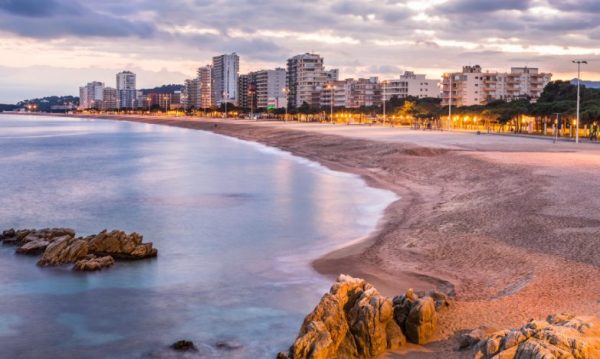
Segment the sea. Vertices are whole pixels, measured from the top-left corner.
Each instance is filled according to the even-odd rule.
[[[133,122],[83,118],[0,114],[0,229],[21,228],[71,227],[81,236],[114,229],[140,233],[160,251],[156,259],[133,262],[119,262],[112,268],[96,273],[74,273],[70,266],[47,268],[36,267],[36,257],[16,255],[14,246],[0,245],[0,358],[273,358],[292,344],[304,319],[334,280],[316,273],[310,262],[322,255],[369,235],[376,227],[383,211],[396,198],[393,193],[369,187],[359,176],[332,171],[316,163],[270,147],[202,131]],[[183,339],[194,341],[199,352],[179,355],[168,348],[173,342]]]

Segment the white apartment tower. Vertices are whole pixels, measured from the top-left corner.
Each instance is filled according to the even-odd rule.
[[[235,53],[218,56],[213,58],[211,78],[212,76],[212,101],[215,106],[219,106],[226,102],[232,103],[236,105],[238,104],[238,89],[239,67],[239,56]]]
[[[79,108],[81,109],[100,108],[102,104],[103,99],[104,83],[96,81],[93,81],[79,88],[80,98],[80,103]]]
[[[289,108],[297,108],[301,106],[305,103],[312,107],[316,107],[320,105],[320,99],[321,89],[327,80],[327,75],[324,70],[324,62],[322,57],[317,54],[306,53],[288,59],[287,66],[288,102]]]
[[[124,71],[116,74],[116,88],[118,92],[118,96],[119,108],[135,108],[137,104],[136,103],[137,94],[136,87],[136,75],[132,72],[128,71]]]

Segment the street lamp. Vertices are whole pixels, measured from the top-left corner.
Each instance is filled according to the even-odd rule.
[[[577,106],[576,113],[577,111],[576,128],[576,143],[579,143],[579,135],[580,113],[580,72],[581,64],[587,64],[587,61],[583,60],[573,60],[572,62],[576,64],[577,64],[578,69],[577,84]]]
[[[223,91],[223,98],[225,102],[224,103],[224,108],[225,112],[224,117],[225,118],[229,117],[227,115],[227,105],[228,93],[225,91]]]
[[[385,126],[386,118],[386,101],[387,93],[386,95],[387,84],[387,80],[384,80],[383,83],[383,126]]]
[[[288,108],[289,98],[288,100],[289,89],[288,87],[284,87],[283,90],[282,90],[286,97],[286,102],[285,111],[284,122],[288,121],[287,120],[288,112]]]
[[[452,108],[452,79],[453,75],[451,74],[449,74],[449,103],[448,108],[449,106],[448,113],[448,130],[452,129],[451,128],[451,124]]]
[[[332,125],[333,123],[333,115],[334,99],[334,95],[335,85],[331,84],[330,83],[327,87],[330,91],[330,98],[331,96],[330,103],[330,121]]]

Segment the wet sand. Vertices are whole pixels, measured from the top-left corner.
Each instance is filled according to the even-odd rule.
[[[386,356],[393,358],[469,357],[469,353],[456,351],[456,333],[482,326],[500,328],[519,326],[531,318],[544,318],[549,314],[563,312],[585,315],[598,315],[600,307],[600,155],[600,145],[562,143],[528,138],[351,126],[155,117],[120,117],[125,120],[205,130],[269,145],[318,162],[332,169],[361,175],[369,185],[394,191],[401,198],[387,208],[376,232],[367,240],[317,259],[313,266],[321,273],[332,277],[345,273],[366,278],[388,296],[400,294],[409,287],[421,290],[435,287],[455,295],[456,301],[451,310],[442,314],[434,342],[424,347]]]

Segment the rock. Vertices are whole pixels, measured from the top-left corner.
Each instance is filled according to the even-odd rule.
[[[430,297],[425,297],[417,300],[411,308],[405,323],[406,331],[406,335],[409,341],[416,344],[426,344],[433,335],[437,325],[437,315],[434,300]]]
[[[52,266],[75,262],[87,256],[89,252],[88,241],[81,239],[76,239],[69,236],[63,236],[49,244],[38,263],[41,266]]]
[[[577,359],[600,358],[600,321],[593,317],[577,317],[566,315],[549,316],[545,321],[531,321],[521,328],[510,330],[506,330],[494,333],[479,343],[475,357],[485,359],[533,359],[556,358],[573,358]]]
[[[41,239],[38,239],[28,242],[21,246],[16,249],[16,253],[20,254],[29,255],[38,255],[44,252],[49,244],[50,243],[46,240]]]
[[[288,354],[283,352],[279,352],[277,355],[276,359],[289,359],[289,358]]]
[[[89,243],[89,251],[99,256],[104,256],[109,255],[116,259],[133,260],[148,258],[157,256],[157,250],[153,247],[152,243],[142,243],[143,237],[135,232],[128,235],[124,232],[115,230],[108,232],[105,230],[96,235],[85,238]]]
[[[241,349],[243,345],[239,343],[230,341],[218,341],[215,345],[216,348],[220,350],[224,350],[229,351]]]
[[[186,340],[180,340],[171,345],[171,349],[178,351],[193,351],[195,352],[199,350],[197,348],[192,341]]]
[[[368,358],[376,356],[390,349],[396,349],[405,344],[405,338],[400,328],[394,319],[394,310],[391,300],[380,295],[375,288],[363,280],[341,275],[328,293],[324,295],[315,309],[306,317],[295,342],[289,350],[288,359],[295,359],[312,358],[316,359],[335,358]],[[278,357],[286,358],[282,352]]]
[[[14,230],[14,229],[4,230],[0,238],[5,244],[10,244],[22,246],[30,242],[42,241],[50,243],[59,238],[66,236],[73,238],[75,237],[75,231],[68,228],[48,228],[39,230],[31,229]]]
[[[416,344],[424,344],[428,342],[434,334],[437,324],[436,301],[430,296],[425,296],[421,298],[410,289],[404,295],[395,297],[393,301],[394,305],[394,316],[395,320],[403,331],[409,341]],[[441,303],[446,303],[448,302],[447,297],[440,293],[435,295]],[[441,309],[445,307],[445,304],[437,306]],[[439,292],[429,292],[433,294]]]
[[[462,350],[472,347],[477,344],[487,336],[485,329],[478,328],[470,332],[462,334],[460,337],[459,349]]]
[[[88,255],[87,257],[76,262],[72,270],[79,271],[98,271],[110,267],[114,265],[115,261],[111,256],[97,257],[93,255]]]

